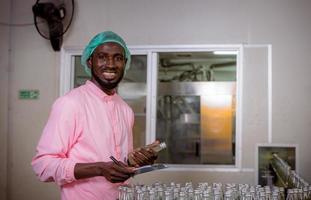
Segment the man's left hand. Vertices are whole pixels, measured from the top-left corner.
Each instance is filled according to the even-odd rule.
[[[154,163],[154,162],[157,158],[157,153],[150,148],[148,147],[142,147],[140,148],[134,149],[134,151],[130,153],[129,153],[128,157],[129,163],[131,166],[138,167],[146,165],[150,165]]]

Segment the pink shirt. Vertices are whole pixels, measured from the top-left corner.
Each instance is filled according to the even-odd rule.
[[[62,200],[101,200],[116,199],[118,192],[117,188],[121,184],[114,184],[109,182],[103,177],[98,177],[76,180],[74,176],[74,167],[76,163],[82,163],[97,162],[101,161],[105,162],[112,161],[108,158],[112,155],[119,160],[126,160],[128,152],[133,149],[132,131],[134,120],[134,115],[132,109],[116,94],[109,96],[103,92],[94,84],[88,80],[85,85],[79,87],[71,91],[62,97],[58,98],[54,104],[47,123],[44,129],[36,150],[36,154],[31,163],[34,171],[41,181],[49,182],[54,180],[61,188],[61,194]]]

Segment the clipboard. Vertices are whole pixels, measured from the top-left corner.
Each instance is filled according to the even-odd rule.
[[[137,175],[153,171],[158,170],[164,169],[169,167],[166,166],[166,165],[158,163],[155,163],[157,164],[143,166],[138,168],[137,169],[134,174],[134,176]]]

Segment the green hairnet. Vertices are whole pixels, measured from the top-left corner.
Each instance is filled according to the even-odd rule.
[[[85,72],[89,75],[91,75],[91,71],[87,64],[87,62],[90,57],[96,48],[101,45],[105,43],[112,42],[116,43],[122,46],[125,52],[125,57],[127,60],[124,73],[129,69],[131,60],[131,56],[129,50],[126,45],[126,44],[122,38],[118,35],[115,33],[111,31],[106,31],[96,35],[89,43],[85,48],[82,55],[81,59],[81,63],[84,68]]]

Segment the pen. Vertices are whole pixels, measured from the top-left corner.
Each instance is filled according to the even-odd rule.
[[[115,164],[119,166],[123,167],[125,166],[122,166],[118,160],[112,156],[110,156],[110,158]],[[134,175],[134,173],[129,176],[133,177]]]
[[[110,156],[110,158],[116,165],[121,166],[122,166],[117,159],[112,156]]]

